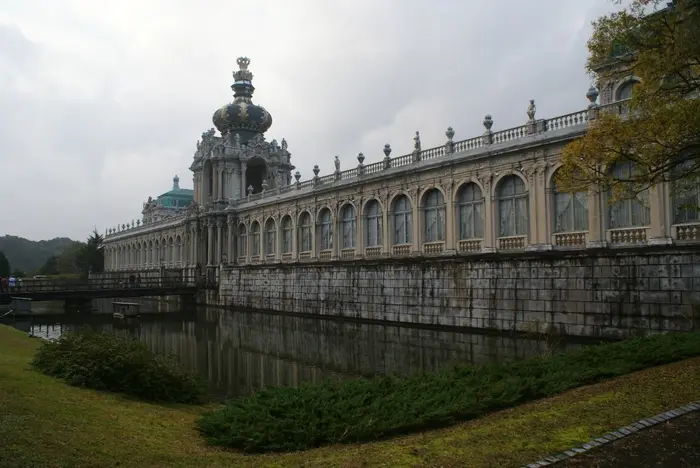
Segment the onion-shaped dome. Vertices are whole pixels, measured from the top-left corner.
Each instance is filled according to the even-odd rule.
[[[269,129],[272,123],[272,117],[263,107],[253,104],[252,96],[255,89],[252,83],[253,74],[247,69],[251,60],[246,57],[241,57],[236,60],[240,70],[233,72],[234,82],[231,87],[234,92],[234,99],[232,103],[223,106],[215,112],[212,119],[214,124],[221,134],[243,132],[263,133]]]

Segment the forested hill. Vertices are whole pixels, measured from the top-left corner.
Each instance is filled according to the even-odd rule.
[[[55,238],[50,240],[34,241],[15,236],[6,235],[0,238],[0,252],[3,252],[7,258],[13,270],[21,270],[29,273],[36,272],[46,261],[49,257],[58,256],[68,247],[74,244],[74,240],[64,237]]]

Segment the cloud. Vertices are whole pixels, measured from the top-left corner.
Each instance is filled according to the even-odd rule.
[[[445,128],[453,126],[458,140],[481,134],[483,115],[491,113],[497,130],[524,123],[528,99],[536,98],[539,117],[553,116],[583,108],[590,79],[583,72],[591,20],[615,7],[609,0],[582,0],[577,2],[497,0],[488,3],[404,0],[359,0],[282,2],[275,0],[251,2],[212,0],[197,2],[155,0],[110,2],[38,0],[31,2],[0,0],[0,138],[1,196],[0,231],[37,239],[65,235],[83,239],[95,225],[101,230],[138,217],[142,200],[168,190],[176,173],[184,186],[191,186],[189,167],[197,139],[211,124],[213,111],[231,100],[231,76],[237,56],[249,55],[256,88],[255,102],[265,106],[274,117],[267,138],[287,138],[294,163],[307,179],[315,163],[325,172],[333,171],[333,157],[339,154],[343,168],[355,166],[357,153],[363,152],[369,164],[382,158],[383,144],[390,143],[396,156],[410,151],[414,131],[420,130],[424,148],[443,144]]]

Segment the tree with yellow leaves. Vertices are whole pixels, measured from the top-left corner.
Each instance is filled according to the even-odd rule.
[[[682,191],[696,191],[700,181],[700,0],[678,0],[671,2],[656,0],[632,0],[622,10],[600,18],[593,23],[593,33],[587,45],[590,53],[586,67],[601,83],[622,82],[632,76],[639,79],[627,104],[629,112],[611,112],[592,106],[593,119],[586,135],[568,145],[563,152],[563,164],[556,181],[559,190],[577,192],[593,187],[609,191],[611,202],[633,197],[662,182],[672,182],[675,196],[683,197]],[[628,171],[611,170],[612,167],[627,167]]]

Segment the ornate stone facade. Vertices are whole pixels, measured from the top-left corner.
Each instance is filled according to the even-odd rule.
[[[685,200],[675,200],[667,183],[652,188],[638,198],[609,205],[606,194],[593,187],[586,193],[559,193],[553,181],[564,145],[587,132],[588,124],[602,112],[626,113],[626,83],[604,84],[599,105],[597,89],[591,88],[585,96],[590,100],[587,109],[550,119],[537,118],[534,100],[525,106],[526,124],[493,132],[494,118],[486,115],[483,135],[456,141],[454,128],[447,128],[445,141],[434,148],[423,149],[419,132],[414,135],[414,149],[410,154],[393,156],[389,143],[383,147],[383,160],[365,166],[363,153],[358,154],[356,167],[341,171],[336,159],[334,173],[322,177],[315,165],[313,179],[302,181],[298,170],[294,175],[286,140],[267,142],[263,134],[273,121],[267,110],[252,103],[253,88],[247,59],[241,58],[234,79],[235,101],[216,111],[213,119],[222,136],[212,129],[202,134],[191,166],[194,176],[194,202],[185,212],[170,218],[133,227],[125,225],[109,230],[105,240],[107,270],[145,270],[163,266],[182,268],[189,272],[208,266],[217,275],[225,266],[286,262],[326,262],[366,258],[460,255],[498,251],[576,249],[606,246],[631,246],[693,242],[700,239],[700,216],[675,209]]]

